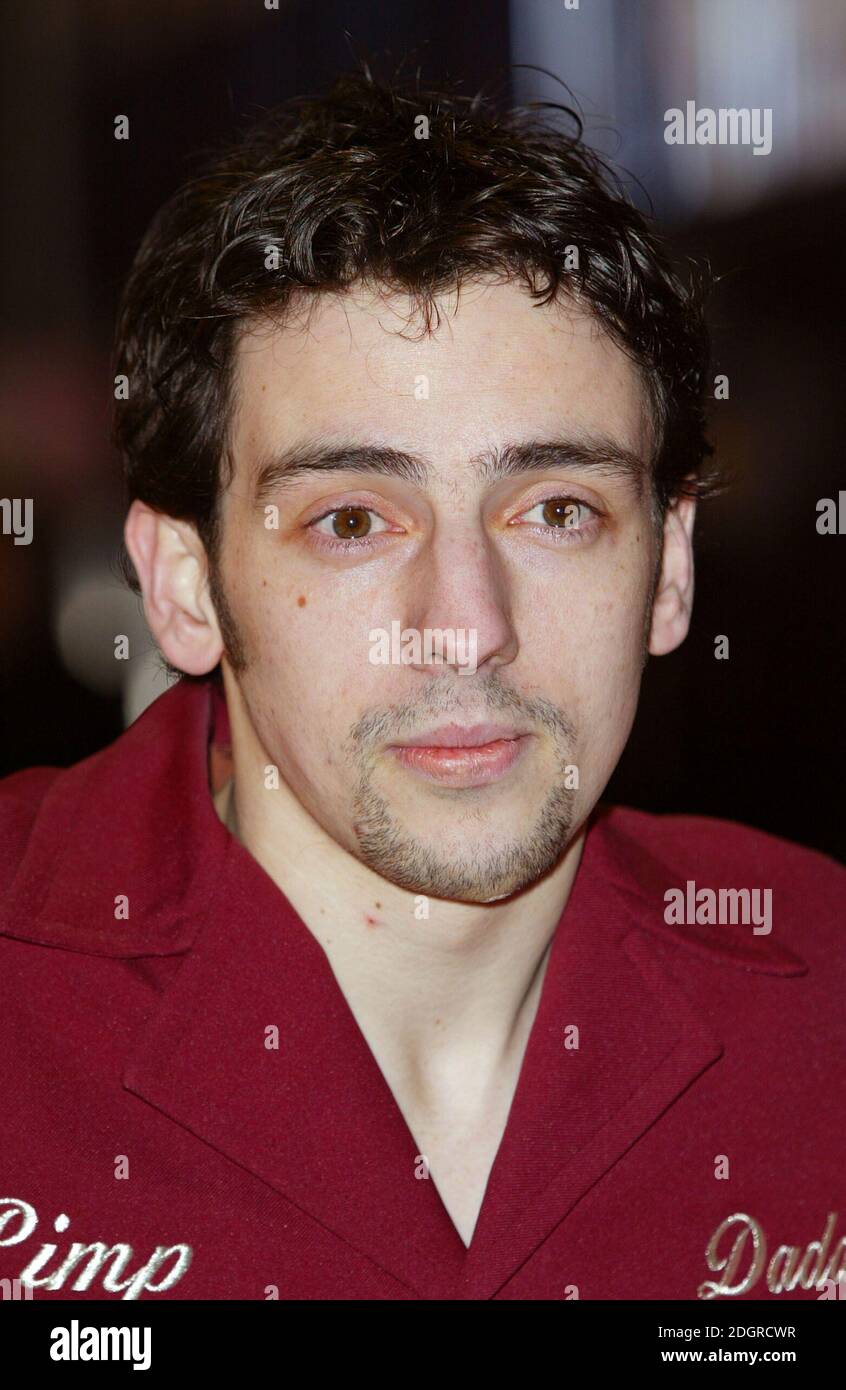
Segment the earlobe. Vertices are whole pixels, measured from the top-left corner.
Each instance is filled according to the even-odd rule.
[[[189,675],[202,675],[214,669],[223,654],[223,643],[208,588],[207,557],[194,525],[159,513],[137,499],[131,505],[124,528],[124,538],[141,586],[146,619],[157,644],[170,664]]]
[[[650,655],[663,655],[675,650],[686,637],[690,624],[694,591],[693,527],[696,507],[696,498],[682,497],[669,508],[665,517],[661,568],[653,602],[649,649]]]

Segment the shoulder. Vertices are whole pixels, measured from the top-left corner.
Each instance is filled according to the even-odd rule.
[[[841,959],[846,921],[846,868],[829,855],[735,821],[695,815],[653,814],[626,807],[601,807],[597,821],[608,870],[615,880],[650,906],[649,917],[671,921],[664,908],[672,899],[684,904],[686,936],[692,929],[728,940],[738,935],[730,916],[743,909],[743,901],[736,907],[738,897],[750,895],[761,910],[765,904],[771,923],[771,938],[757,935],[754,946],[764,954],[777,950],[777,943],[807,959]]]
[[[34,767],[0,781],[0,935],[34,944],[105,956],[174,955],[188,949],[204,919],[212,890],[224,868],[233,841],[216,815],[208,784],[208,749],[215,725],[209,687],[178,682],[155,701],[111,743],[66,768]],[[115,921],[127,924],[116,932]]]
[[[804,883],[820,883],[843,890],[846,868],[825,853],[732,820],[685,814],[655,814],[620,806],[604,808],[608,833],[620,843],[648,852],[655,860],[677,873],[681,869],[728,873],[734,871],[766,873],[781,880],[797,877]]]

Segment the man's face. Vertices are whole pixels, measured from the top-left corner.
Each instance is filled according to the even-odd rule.
[[[596,803],[627,740],[636,708],[657,552],[648,476],[651,439],[644,390],[636,369],[590,317],[571,306],[538,307],[514,284],[463,289],[459,306],[441,301],[441,326],[429,336],[408,320],[408,300],[364,291],[316,300],[309,317],[245,332],[239,347],[232,443],[236,472],[223,498],[219,580],[247,662],[237,675],[241,698],[262,748],[304,807],[339,844],[385,877],[419,894],[486,902],[520,890],[554,867],[568,841]]]

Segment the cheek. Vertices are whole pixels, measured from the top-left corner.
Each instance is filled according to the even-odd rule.
[[[246,556],[239,570],[232,564],[233,579],[228,586],[230,608],[247,650],[248,664],[240,679],[262,743],[276,761],[311,781],[320,782],[322,769],[335,767],[343,760],[342,746],[354,722],[368,708],[391,699],[391,671],[397,668],[374,666],[369,660],[371,621],[356,602],[340,602],[337,589],[309,584],[308,580],[273,577],[253,560],[252,570]]]
[[[265,589],[253,604],[249,619],[249,667],[246,673],[252,688],[274,704],[276,721],[282,726],[320,726],[336,735],[345,733],[355,717],[356,704],[360,702],[366,686],[368,669],[366,635],[351,631],[351,624],[333,609],[324,610],[302,587],[280,595]]]
[[[318,675],[323,671],[350,672],[367,664],[369,621],[372,595],[356,592],[339,573],[316,574],[313,566],[302,563],[255,525],[246,531],[240,544],[233,540],[226,557],[226,588],[233,616],[245,640],[251,660],[256,667],[283,668],[293,680],[302,668]]]
[[[605,676],[621,676],[631,664],[636,671],[640,669],[644,642],[648,582],[647,567],[639,556],[631,563],[618,563],[606,574],[586,566],[560,582],[534,586],[527,596],[524,620],[520,623],[522,647],[534,650],[547,665],[571,671],[580,686],[597,683]]]
[[[628,737],[635,714],[643,668],[647,593],[646,582],[598,600],[580,662],[580,684],[584,706],[586,740],[594,749],[598,757],[613,767]]]
[[[604,577],[587,568],[557,592],[549,585],[535,599],[521,635],[524,681],[538,694],[547,696],[566,708],[578,727],[582,755],[586,761],[613,765],[628,736],[635,713],[643,661],[648,576],[645,565],[637,555],[630,564],[618,564]]]

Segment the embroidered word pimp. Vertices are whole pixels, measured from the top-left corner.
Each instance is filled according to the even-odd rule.
[[[711,1272],[723,1274],[719,1281],[707,1281],[698,1288],[698,1297],[704,1299],[737,1296],[745,1293],[755,1285],[764,1269],[767,1257],[767,1240],[759,1223],[745,1213],[735,1213],[724,1220],[713,1233],[706,1249],[706,1263]],[[771,1293],[779,1294],[797,1289],[823,1289],[828,1281],[838,1282],[846,1276],[846,1237],[841,1238],[829,1256],[830,1243],[837,1220],[837,1213],[829,1213],[821,1240],[811,1242],[804,1248],[780,1244],[766,1267],[766,1284]],[[733,1242],[720,1254],[722,1237],[735,1226]]]
[[[121,1282],[121,1278],[133,1258],[133,1247],[122,1243],[108,1247],[100,1241],[86,1245],[74,1242],[52,1273],[36,1278],[56,1253],[57,1245],[44,1243],[18,1276],[24,1287],[42,1287],[51,1291],[62,1289],[67,1279],[76,1271],[76,1277],[70,1287],[74,1291],[85,1291],[111,1260],[102,1280],[103,1289],[111,1293],[123,1292],[123,1301],[137,1300],[143,1292],[160,1293],[172,1288],[189,1268],[193,1252],[189,1245],[157,1246],[145,1263]],[[18,1198],[0,1198],[0,1248],[24,1243],[39,1225],[37,1211],[28,1203]],[[62,1233],[71,1224],[68,1215],[60,1214],[54,1222],[54,1230]],[[152,1281],[175,1255],[175,1259],[156,1283]],[[78,1266],[88,1257],[81,1271]],[[15,1218],[19,1218],[19,1225],[14,1226]]]

